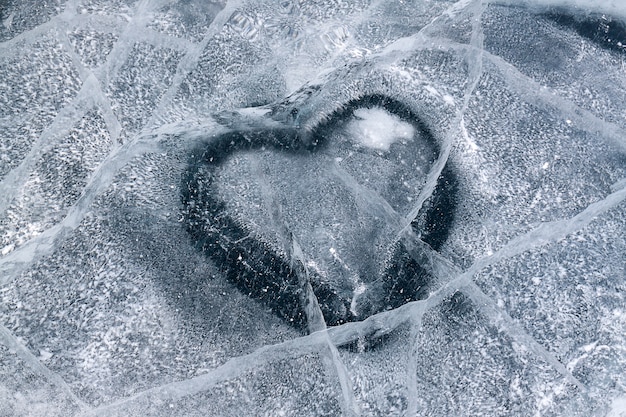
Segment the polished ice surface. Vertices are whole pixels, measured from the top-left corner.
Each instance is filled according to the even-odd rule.
[[[618,2],[601,1],[594,8],[581,1],[451,1],[323,1],[9,0],[0,3],[0,416],[260,415],[435,416],[624,416],[626,412],[626,11]],[[251,142],[229,152],[227,160],[209,175],[227,220],[240,226],[242,247],[260,240],[275,258],[298,270],[299,287],[274,293],[306,298],[302,329],[277,312],[281,303],[238,284],[189,234],[188,172],[201,151],[230,136]],[[454,211],[446,236],[427,235],[422,213],[432,205],[448,168],[454,175],[454,197],[438,209]],[[396,257],[418,261],[427,277],[418,295],[386,297],[388,280],[412,279],[410,271],[387,268]],[[350,102],[369,96],[393,98],[419,119],[412,124],[377,104],[344,112]],[[317,276],[348,308],[331,327],[319,288],[308,290]],[[267,280],[266,292],[288,281],[233,255],[232,259]],[[303,146],[314,146],[321,131],[325,146],[309,154],[271,143],[293,137]],[[207,214],[203,228],[217,223]]]

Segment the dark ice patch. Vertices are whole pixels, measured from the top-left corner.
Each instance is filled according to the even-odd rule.
[[[543,15],[561,26],[574,30],[581,36],[588,39],[604,49],[626,53],[626,25],[624,22],[603,14],[574,15],[565,10],[557,9]]]

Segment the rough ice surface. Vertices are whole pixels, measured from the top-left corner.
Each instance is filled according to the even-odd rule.
[[[345,1],[56,0],[46,1],[0,1],[0,416],[328,415],[365,416],[625,416],[626,412],[626,11],[618,2],[544,1]]]

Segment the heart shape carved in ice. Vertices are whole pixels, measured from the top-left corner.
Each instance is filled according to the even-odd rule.
[[[188,231],[199,247],[242,292],[267,304],[275,313],[297,326],[307,326],[306,287],[312,291],[326,323],[332,325],[363,319],[373,314],[426,296],[431,278],[427,270],[408,254],[398,236],[401,222],[412,211],[439,154],[437,142],[410,108],[397,101],[381,95],[370,95],[350,102],[335,112],[303,139],[297,129],[236,131],[213,138],[192,154],[183,186],[183,199]],[[454,210],[455,179],[452,170],[447,167],[441,172],[434,191],[409,224],[417,236],[435,251],[446,241]]]

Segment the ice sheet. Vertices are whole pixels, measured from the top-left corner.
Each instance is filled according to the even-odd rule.
[[[323,0],[318,2],[121,0],[8,1],[0,5],[0,411],[1,415],[435,415],[595,415],[622,416],[626,394],[626,261],[626,90],[625,7],[616,1],[538,0],[523,2],[465,0],[396,2]]]

